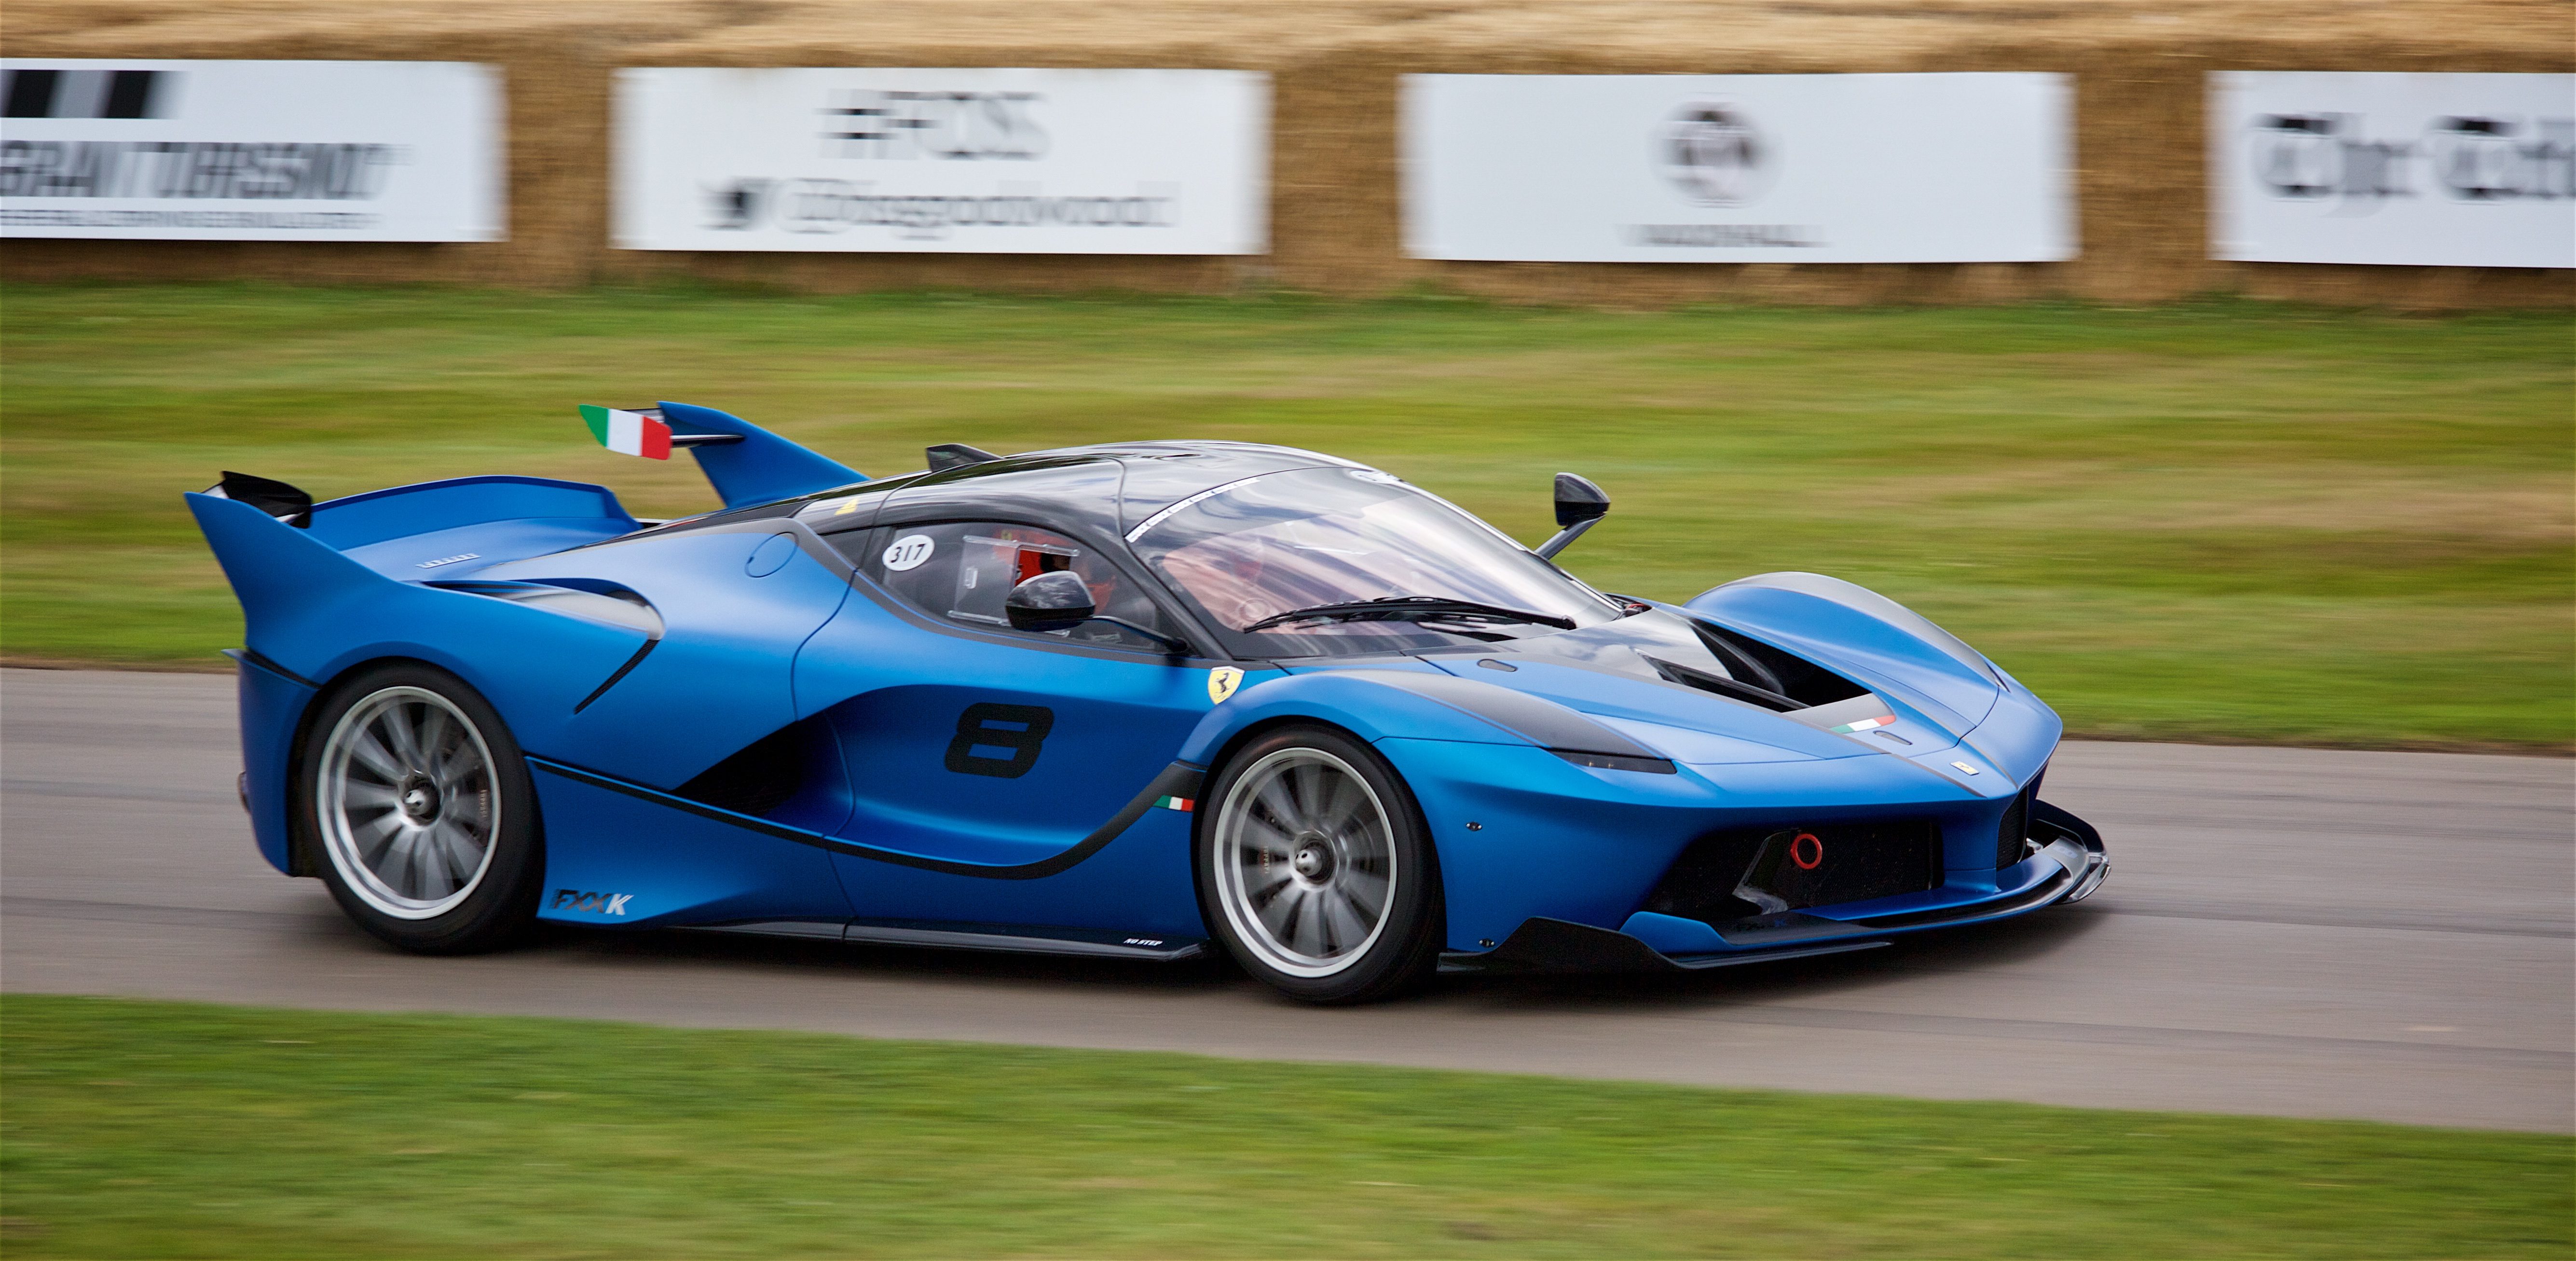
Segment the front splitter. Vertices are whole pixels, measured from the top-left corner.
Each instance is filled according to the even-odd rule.
[[[2052,859],[2058,870],[2051,878],[2006,897],[1951,907],[1850,920],[1793,912],[1713,928],[1728,950],[1668,955],[1629,933],[1544,916],[1528,919],[1497,947],[1483,952],[1443,952],[1440,965],[1442,972],[1549,973],[1689,971],[1859,951],[1888,945],[1895,935],[1998,920],[2089,897],[2107,877],[2109,863],[2098,832],[2071,814],[2042,802],[2034,817],[2035,858]]]

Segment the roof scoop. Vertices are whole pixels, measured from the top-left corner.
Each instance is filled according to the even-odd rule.
[[[925,451],[929,472],[940,472],[997,461],[1004,457],[960,442],[928,446]]]
[[[1555,518],[1560,528],[1558,533],[1534,549],[1539,557],[1551,559],[1598,522],[1610,509],[1610,499],[1600,487],[1588,479],[1570,472],[1561,472],[1555,475],[1553,490]]]

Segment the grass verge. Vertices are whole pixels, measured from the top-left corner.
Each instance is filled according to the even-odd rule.
[[[342,1257],[1323,1256],[2563,1257],[2576,1242],[2576,1151],[2565,1137],[2278,1120],[1723,1091],[1406,1070],[493,1018],[349,1015],[13,995],[0,1004],[0,1155],[10,1256]]]
[[[1678,599],[1744,574],[1796,568],[1844,575],[1910,603],[1980,646],[2057,705],[2079,735],[2394,746],[2566,749],[2576,738],[2576,354],[2564,312],[2414,318],[2229,302],[2139,311],[2065,306],[1902,310],[1732,309],[1629,315],[1438,302],[753,295],[677,290],[544,295],[428,290],[12,285],[0,291],[1,650],[21,660],[210,664],[239,637],[237,613],[177,497],[228,467],[294,481],[325,497],[436,477],[509,471],[609,482],[648,515],[712,506],[693,468],[615,458],[590,445],[573,406],[673,398],[722,406],[876,473],[918,468],[925,443],[959,440],[1006,451],[1148,435],[1284,442],[1366,459],[1428,486],[1531,541],[1546,534],[1548,475],[1572,467],[1610,488],[1618,510],[1566,559],[1607,589]]]

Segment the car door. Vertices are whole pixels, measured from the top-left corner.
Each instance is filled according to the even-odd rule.
[[[1131,630],[1103,623],[1050,634],[1013,631],[1003,616],[1002,601],[1013,584],[1047,569],[1071,569],[1091,587],[1098,611],[1160,634],[1181,635],[1183,624],[1133,570],[1073,534],[1028,521],[913,520],[831,537],[858,568],[858,592],[806,647],[796,672],[800,708],[826,715],[845,760],[854,808],[841,836],[882,856],[840,855],[842,880],[861,916],[983,919],[997,885],[1052,875],[1087,857],[1086,847],[1162,778],[1188,733],[1214,704],[1208,679],[1219,661],[1179,656]],[[1053,915],[1038,922],[1135,922],[1093,906],[1093,916]],[[1175,860],[1186,880],[1186,853]]]

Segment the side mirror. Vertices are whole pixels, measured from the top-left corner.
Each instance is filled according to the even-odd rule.
[[[1552,558],[1604,517],[1610,511],[1610,498],[1598,485],[1580,475],[1561,471],[1555,476],[1553,488],[1555,518],[1560,528],[1559,532],[1534,550],[1543,558]]]
[[[1088,586],[1074,572],[1059,570],[1035,575],[1013,586],[1003,603],[1008,623],[1016,630],[1036,632],[1066,631],[1093,619],[1096,611]]]
[[[1555,518],[1561,528],[1599,519],[1609,512],[1611,504],[1609,497],[1599,486],[1588,479],[1570,472],[1560,472],[1554,477],[1553,490]]]

